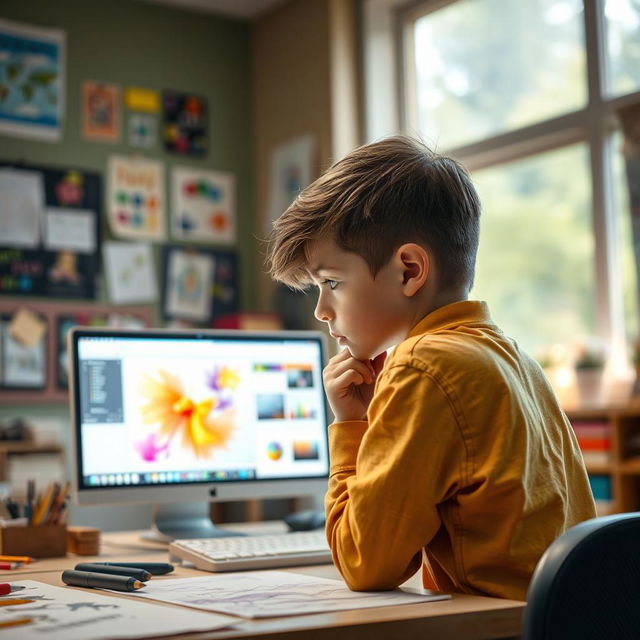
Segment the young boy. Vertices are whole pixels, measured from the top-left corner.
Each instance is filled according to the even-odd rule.
[[[467,300],[473,281],[479,230],[480,202],[467,173],[454,160],[438,155],[410,138],[394,137],[356,149],[304,190],[274,225],[269,257],[272,276],[294,288],[313,283],[320,289],[315,314],[345,348],[329,362],[324,372],[325,390],[336,420],[329,428],[331,467],[326,504],[328,538],[336,567],[353,590],[393,589],[422,567],[424,587],[445,591],[481,594],[523,600],[536,563],[549,544],[567,528],[596,515],[587,476],[572,429],[539,366],[492,322],[486,303]]]

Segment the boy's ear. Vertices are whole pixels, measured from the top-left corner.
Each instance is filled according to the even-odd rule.
[[[417,293],[425,284],[429,275],[430,269],[430,258],[428,252],[421,246],[415,243],[407,243],[397,248],[396,255],[397,263],[402,271],[402,284],[403,292],[407,297],[411,297]]]

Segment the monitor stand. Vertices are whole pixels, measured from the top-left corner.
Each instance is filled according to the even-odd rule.
[[[176,539],[226,537],[247,535],[241,533],[216,527],[210,518],[209,511],[209,502],[193,502],[191,503],[183,503],[152,505],[152,516],[151,530],[141,534],[141,538],[149,541],[166,543]]]

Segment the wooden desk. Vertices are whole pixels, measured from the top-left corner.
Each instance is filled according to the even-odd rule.
[[[516,601],[455,594],[451,600],[419,604],[277,618],[262,620],[241,620],[233,628],[203,633],[172,636],[172,640],[214,640],[219,639],[302,640],[375,640],[386,638],[433,640],[448,638],[456,640],[478,640],[516,638],[520,635],[522,615],[525,603]],[[101,555],[94,557],[69,555],[65,558],[46,559],[13,571],[0,571],[0,581],[9,580],[31,579],[58,586],[64,586],[60,578],[62,569],[73,568],[77,562],[97,560],[146,561],[167,561],[167,552],[165,547],[140,540],[136,532],[103,534]],[[339,577],[333,565],[286,569],[290,571],[331,578]],[[173,573],[152,579],[191,577],[211,574],[178,565]],[[419,577],[415,576],[407,584],[420,587]],[[115,598],[127,595],[114,594]]]

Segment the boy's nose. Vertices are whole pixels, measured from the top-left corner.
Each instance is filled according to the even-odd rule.
[[[314,311],[314,315],[317,320],[324,322],[329,322],[331,318],[331,315],[326,305],[321,304],[321,298],[319,298]]]

